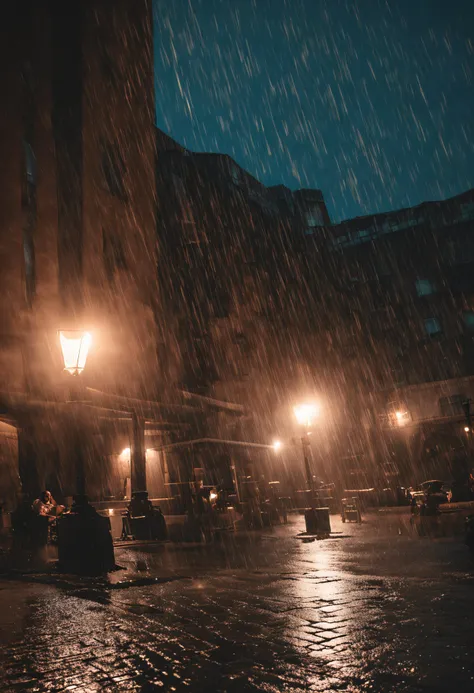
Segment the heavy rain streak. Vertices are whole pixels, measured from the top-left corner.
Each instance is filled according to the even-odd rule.
[[[473,638],[474,500],[474,107],[474,4],[467,0],[71,0],[25,0],[5,8],[0,25],[0,645],[0,691],[11,692],[287,691],[412,693],[474,690]]]

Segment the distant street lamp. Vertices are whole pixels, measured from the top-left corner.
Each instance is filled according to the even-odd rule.
[[[389,414],[391,425],[394,426],[403,427],[409,425],[412,419],[411,413],[403,404],[402,407],[396,409],[392,409]]]
[[[310,466],[308,451],[310,430],[314,421],[320,415],[320,408],[318,404],[314,403],[304,403],[294,407],[294,414],[297,421],[303,429],[301,439],[304,463],[304,467],[307,485],[310,495],[311,505],[314,506],[314,486],[313,477]]]
[[[294,407],[294,413],[298,423],[308,429],[310,429],[315,419],[319,416],[320,412],[320,408],[318,404],[314,403],[305,403]]]
[[[328,508],[315,508],[316,501],[313,476],[311,471],[308,451],[310,443],[309,442],[310,430],[314,422],[320,416],[320,407],[317,403],[311,402],[309,403],[304,403],[294,407],[294,414],[297,421],[303,429],[301,439],[304,462],[304,467],[308,489],[310,493],[310,501],[311,507],[305,510],[306,534],[329,534],[331,531],[329,512]]]
[[[467,443],[467,447],[468,453],[471,458],[472,454],[473,440],[472,431],[472,413],[471,409],[472,405],[472,400],[469,398],[462,402],[463,409],[465,416],[465,421],[464,432],[466,433]]]
[[[282,447],[282,442],[279,440],[275,440],[272,446],[275,452],[278,452]]]

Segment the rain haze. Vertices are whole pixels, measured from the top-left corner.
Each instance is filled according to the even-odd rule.
[[[474,689],[474,95],[474,0],[24,0],[6,4],[0,31],[0,692],[150,693],[164,691],[207,693],[332,693],[471,693]]]

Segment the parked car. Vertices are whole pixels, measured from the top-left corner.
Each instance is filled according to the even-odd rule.
[[[425,497],[428,495],[439,495],[445,499],[445,502],[449,502],[451,490],[449,484],[441,480],[429,480],[421,483],[417,488],[409,490],[410,498],[416,498]]]
[[[411,489],[410,492],[412,511],[415,514],[420,514],[424,515],[435,514],[438,512],[438,506],[449,502],[450,498],[450,486],[443,481],[439,480],[430,480],[424,482],[419,485],[418,489]]]

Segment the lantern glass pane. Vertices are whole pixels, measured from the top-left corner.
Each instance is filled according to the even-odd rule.
[[[88,332],[76,331],[61,331],[59,334],[64,364],[64,368],[72,374],[77,374],[81,373],[85,366],[92,339],[92,335]]]

